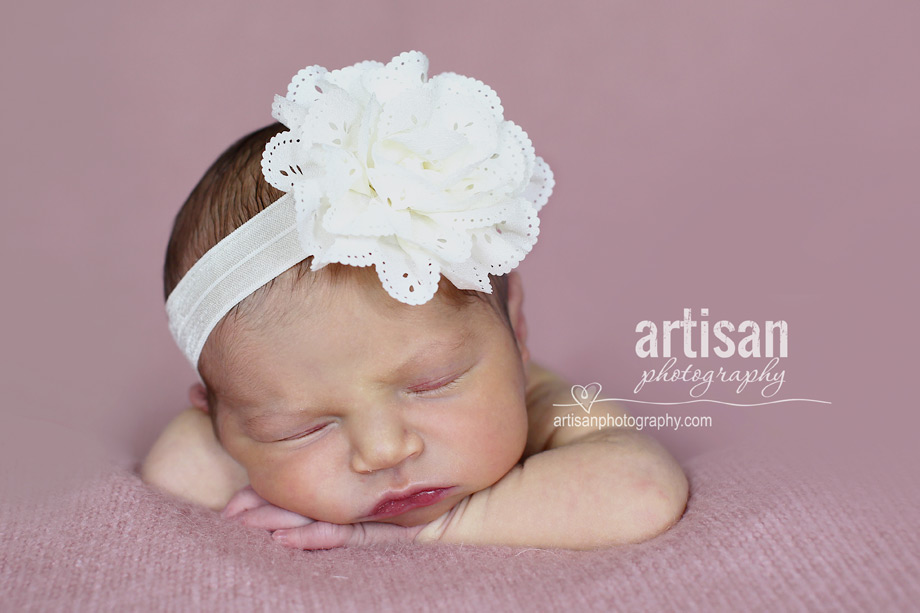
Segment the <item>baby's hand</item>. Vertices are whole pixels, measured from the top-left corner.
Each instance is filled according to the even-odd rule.
[[[272,538],[281,545],[302,550],[327,549],[396,541],[413,541],[426,525],[407,527],[378,522],[364,522],[353,524],[336,524],[314,520],[273,505],[261,497],[248,486],[235,494],[221,513],[223,517],[240,522],[248,526],[265,529],[272,532]]]
[[[233,495],[221,513],[222,517],[237,521],[251,527],[266,529],[273,532],[285,529],[299,528],[315,523],[314,520],[273,505],[258,495],[251,486],[247,486]]]

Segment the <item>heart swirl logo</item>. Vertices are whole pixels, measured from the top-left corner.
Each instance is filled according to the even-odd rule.
[[[586,414],[590,414],[593,403],[597,400],[602,388],[600,383],[594,382],[586,386],[578,385],[573,385],[571,391],[572,396],[576,403],[584,410]]]

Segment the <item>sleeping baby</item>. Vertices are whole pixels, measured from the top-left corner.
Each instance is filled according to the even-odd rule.
[[[245,524],[269,530],[281,545],[303,549],[321,549],[397,540],[586,549],[643,541],[665,531],[679,519],[687,502],[688,484],[676,461],[653,439],[633,429],[554,426],[571,410],[572,384],[530,360],[521,277],[513,270],[537,241],[540,211],[553,189],[552,173],[521,128],[504,118],[498,95],[482,82],[449,72],[428,78],[428,59],[419,52],[406,52],[386,64],[367,62],[330,72],[316,65],[300,71],[272,107],[276,123],[242,138],[221,155],[201,179],[176,217],[166,256],[164,282],[171,333],[201,379],[189,391],[193,406],[175,418],[161,435],[141,467],[145,481],[163,490],[218,511]],[[626,414],[604,403],[611,417]]]

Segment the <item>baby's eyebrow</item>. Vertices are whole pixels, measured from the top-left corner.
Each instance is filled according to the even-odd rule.
[[[302,412],[289,413],[280,411],[274,411],[270,412],[264,412],[251,415],[244,420],[243,427],[249,431],[258,431],[269,425],[284,425],[288,422],[294,422],[299,419],[303,418]]]
[[[244,424],[247,428],[257,428],[270,420],[278,418],[282,416],[275,413],[261,413],[259,414],[255,414],[250,416],[245,419]]]

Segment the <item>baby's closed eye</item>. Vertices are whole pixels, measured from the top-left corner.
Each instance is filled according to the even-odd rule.
[[[275,442],[282,442],[286,441],[299,440],[307,437],[313,434],[321,431],[327,427],[330,423],[325,423],[317,426],[313,426],[306,430],[293,435],[282,438],[275,439],[274,443]]]
[[[417,385],[413,386],[409,389],[410,393],[421,396],[434,396],[442,394],[457,387],[458,383],[463,376],[464,375],[451,375]]]

